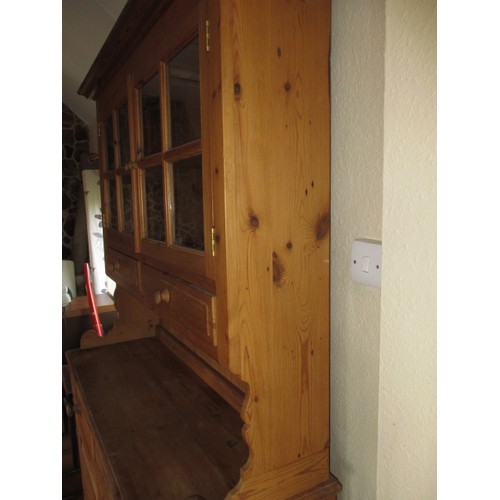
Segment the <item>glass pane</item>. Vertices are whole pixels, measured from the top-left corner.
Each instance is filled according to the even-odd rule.
[[[157,166],[146,169],[145,174],[146,215],[146,237],[160,241],[165,242],[165,215],[163,191],[163,170],[161,166]]]
[[[129,131],[129,126],[128,111],[127,102],[119,108],[118,113],[118,119],[119,139],[121,166],[123,166],[130,161],[130,154]]]
[[[108,181],[109,191],[109,215],[110,213],[109,227],[114,229],[118,229],[117,205],[117,198],[116,179],[113,178]]]
[[[144,155],[147,156],[161,151],[161,126],[160,107],[159,84],[159,75],[157,74],[147,82],[141,89],[142,120],[143,146]]]
[[[114,148],[113,130],[112,119],[110,116],[104,125],[106,142],[107,167],[107,170],[110,171],[115,169]]]
[[[124,225],[123,230],[125,233],[132,234],[134,233],[132,201],[132,186],[131,175],[130,174],[122,176],[123,209],[124,207]]]
[[[198,55],[198,38],[196,38],[169,62],[170,121],[171,146],[175,147],[188,142],[201,138],[200,92],[199,62]]]
[[[203,199],[202,176],[201,155],[172,163],[174,188],[174,244],[200,250],[204,250],[203,219]]]

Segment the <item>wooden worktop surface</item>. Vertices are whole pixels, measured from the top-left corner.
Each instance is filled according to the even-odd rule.
[[[86,315],[90,314],[89,302],[87,296],[77,296],[63,309],[63,313],[67,318]],[[113,299],[106,294],[96,294],[94,297],[98,313],[102,313],[114,311],[115,307]]]
[[[201,494],[208,500],[222,500],[239,479],[241,466],[247,461],[248,449],[241,436],[242,422],[238,413],[187,367],[155,337],[151,337],[97,348],[69,351],[67,355],[72,375],[72,381],[84,401],[74,401],[85,410],[91,428],[101,443],[118,486],[122,499],[155,498],[182,500],[190,495]]]

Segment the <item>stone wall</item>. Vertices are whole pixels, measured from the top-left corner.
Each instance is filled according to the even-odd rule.
[[[89,133],[88,126],[63,103],[62,106],[62,259],[74,260],[73,251],[73,243],[79,196],[83,193],[80,169],[80,163],[83,154],[89,154]]]

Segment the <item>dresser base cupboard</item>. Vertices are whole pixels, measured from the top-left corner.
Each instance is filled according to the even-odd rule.
[[[106,268],[107,275],[116,282],[115,305],[119,318],[102,339],[87,331],[79,348],[66,354],[71,371],[85,498],[107,499],[230,500],[336,499],[342,487],[330,471],[330,403],[329,380],[330,338],[329,314],[330,204],[330,108],[329,85],[330,6],[329,0],[254,0],[246,2],[223,0],[129,0],[78,92],[96,101]]]

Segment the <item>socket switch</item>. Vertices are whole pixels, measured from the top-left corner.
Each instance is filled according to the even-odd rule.
[[[351,279],[356,282],[379,288],[381,287],[381,258],[382,254],[380,241],[368,239],[357,239],[352,243],[351,254],[351,263],[350,267],[351,273]]]

